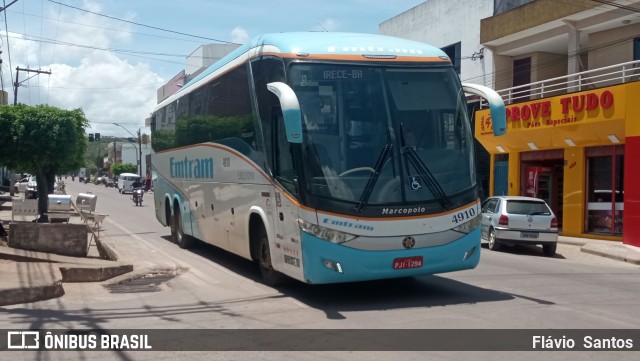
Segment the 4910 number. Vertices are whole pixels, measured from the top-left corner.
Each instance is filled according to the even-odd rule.
[[[458,223],[463,222],[468,219],[473,217],[476,216],[476,210],[475,208],[471,208],[457,213],[453,215],[452,222],[457,224]]]

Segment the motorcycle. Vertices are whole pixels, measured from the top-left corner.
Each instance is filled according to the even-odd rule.
[[[133,192],[132,199],[136,206],[142,206],[143,197],[144,191],[141,189],[143,188],[134,188]]]

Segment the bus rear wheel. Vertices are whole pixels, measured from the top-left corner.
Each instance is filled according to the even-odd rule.
[[[258,236],[258,263],[262,277],[264,283],[269,286],[277,286],[283,284],[285,281],[285,276],[273,268],[268,238],[266,232],[263,228]]]
[[[174,214],[172,218],[171,229],[171,233],[173,237],[174,242],[181,248],[185,249],[191,247],[192,243],[191,238],[187,235],[185,235],[183,231],[181,215],[180,211],[178,207],[175,208]]]

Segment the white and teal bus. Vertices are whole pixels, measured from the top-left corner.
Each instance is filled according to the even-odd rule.
[[[175,241],[185,249],[195,238],[259,263],[265,284],[277,284],[286,276],[312,284],[347,282],[433,274],[474,268],[480,260],[480,212],[472,136],[464,92],[484,96],[490,105],[495,135],[505,132],[505,110],[501,99],[490,88],[461,83],[449,58],[440,49],[414,41],[378,35],[321,32],[265,34],[249,41],[193,78],[176,93],[159,104],[152,113],[154,193],[157,220],[170,228]]]

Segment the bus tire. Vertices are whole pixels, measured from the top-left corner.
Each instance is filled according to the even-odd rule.
[[[285,276],[281,273],[273,269],[269,244],[267,233],[263,227],[259,230],[258,239],[258,259],[257,259],[259,267],[264,284],[271,286],[277,286],[283,284],[285,280]]]
[[[173,238],[176,244],[181,248],[186,249],[191,247],[193,242],[192,243],[192,238],[184,234],[182,223],[181,213],[178,206],[176,206],[174,212],[172,219],[172,224],[171,229]]]

